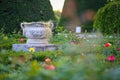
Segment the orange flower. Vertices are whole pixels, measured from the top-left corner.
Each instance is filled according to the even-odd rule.
[[[48,63],[52,61],[51,60],[50,58],[46,58],[45,61],[46,62]]]
[[[103,45],[106,47],[109,47],[113,44],[107,43]]]

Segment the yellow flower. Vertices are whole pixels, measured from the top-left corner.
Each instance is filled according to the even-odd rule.
[[[32,47],[30,48],[29,49],[30,52],[34,52],[36,50]]]

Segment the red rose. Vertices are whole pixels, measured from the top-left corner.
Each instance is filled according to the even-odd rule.
[[[106,47],[108,47],[112,45],[113,44],[107,43],[103,45]]]

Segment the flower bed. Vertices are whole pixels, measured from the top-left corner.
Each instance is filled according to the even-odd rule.
[[[89,38],[84,39],[78,38],[71,34],[66,37],[62,35],[58,35],[55,37],[56,39],[56,43],[54,39],[53,38],[51,42],[59,44],[61,44],[61,46],[57,49],[59,50],[53,51],[35,52],[34,48],[30,48],[30,50],[26,52],[18,51],[20,52],[11,51],[10,48],[7,50],[1,51],[0,54],[0,80],[46,80],[118,80],[120,79],[119,75],[120,75],[119,69],[120,64],[119,59],[120,61],[120,46],[119,41],[120,41],[119,37],[117,38],[99,38],[91,39],[93,38],[87,39]],[[23,43],[24,42],[22,38],[22,41],[20,36],[19,38],[16,38],[18,43]],[[12,39],[12,36],[10,39],[9,36],[7,40]],[[12,42],[13,44],[13,40],[9,42]],[[3,46],[3,44],[5,43],[1,42]],[[62,40],[63,38],[63,42]]]

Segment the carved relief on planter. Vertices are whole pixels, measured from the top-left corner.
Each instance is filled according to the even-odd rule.
[[[53,24],[49,22],[32,22],[26,23],[28,22],[23,22],[22,24],[21,22],[21,27],[23,31],[23,35],[27,38],[27,44],[33,44],[37,43],[40,44],[38,43],[42,44],[40,43],[44,44],[48,44],[48,40],[51,35],[52,37],[52,30]]]

